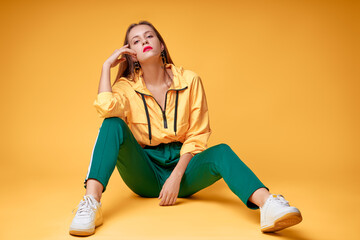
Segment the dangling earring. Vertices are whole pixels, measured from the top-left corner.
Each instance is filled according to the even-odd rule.
[[[167,63],[166,58],[166,53],[164,49],[161,53],[161,57],[164,65]]]
[[[140,69],[140,65],[138,61],[137,61],[135,62],[134,63],[134,70],[137,75]]]

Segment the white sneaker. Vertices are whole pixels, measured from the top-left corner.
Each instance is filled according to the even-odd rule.
[[[262,207],[260,207],[261,221],[261,232],[275,232],[294,225],[300,223],[302,220],[302,216],[300,212],[297,208],[290,206],[288,201],[286,201],[282,195],[277,194],[271,194]]]
[[[78,209],[74,218],[72,221],[69,231],[70,235],[86,236],[91,235],[95,232],[95,228],[99,226],[103,223],[103,219],[101,207],[101,203],[96,200],[92,195],[85,195],[79,204]]]

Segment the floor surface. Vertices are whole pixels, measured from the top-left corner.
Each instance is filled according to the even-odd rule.
[[[356,206],[360,199],[360,194],[356,192],[350,193],[351,184],[342,183],[329,185],[320,181],[313,183],[305,182],[273,182],[269,185],[272,193],[283,194],[290,204],[299,208],[303,216],[303,220],[300,224],[273,234],[264,234],[260,231],[259,222],[259,210],[249,210],[227,186],[223,179],[197,193],[190,198],[178,198],[176,204],[172,206],[158,206],[159,200],[155,198],[143,198],[133,193],[124,183],[118,173],[114,171],[109,183],[108,188],[102,197],[104,224],[96,229],[96,233],[88,238],[95,239],[241,239],[296,239],[300,240],[311,239],[360,239],[360,233],[356,230],[360,223],[356,217],[360,212]],[[3,189],[8,193],[1,198],[1,214],[7,218],[1,221],[2,225],[1,239],[78,239],[68,234],[68,229],[73,217],[72,211],[80,201],[85,191],[81,188],[82,182],[81,176],[71,174],[61,179],[57,177],[39,175],[29,176],[21,181],[2,179]]]

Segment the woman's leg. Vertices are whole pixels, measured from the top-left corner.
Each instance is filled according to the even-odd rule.
[[[264,194],[269,190],[235,153],[227,144],[222,143],[211,147],[196,155],[191,159],[183,176],[179,193],[179,197],[191,195],[223,178],[226,183],[229,187],[241,200],[249,209],[258,209],[259,206],[250,201],[250,196],[252,196],[256,190],[260,191],[255,195],[255,199],[258,199],[258,193],[262,196]],[[266,189],[266,192],[264,193],[261,189]]]
[[[128,126],[121,118],[115,117],[105,118],[99,130],[99,133],[94,146],[86,178],[85,177],[84,186],[87,190],[87,194],[91,194],[100,199],[102,194],[106,189],[109,179],[113,172],[116,165],[123,180],[130,189],[139,195],[145,197],[156,197],[160,191],[158,176],[153,164],[145,153],[142,148],[136,140]]]
[[[98,180],[94,179],[88,179],[86,183],[86,191],[85,195],[93,195],[95,199],[99,202],[100,202],[102,195],[103,190],[103,186]]]
[[[87,192],[79,204],[78,209],[69,228],[69,233],[73,235],[87,236],[95,233],[95,228],[101,225],[103,221],[100,199],[102,194],[106,189],[109,179],[116,165],[124,181],[133,191],[141,196],[148,197],[153,197],[158,195],[160,190],[158,174],[151,161],[134,137],[125,122],[121,118],[113,117],[104,119],[94,146],[87,174],[84,183]]]
[[[269,189],[263,188],[259,188],[249,197],[249,201],[255,204],[259,207],[262,207],[266,201],[269,196],[271,195],[268,190]]]

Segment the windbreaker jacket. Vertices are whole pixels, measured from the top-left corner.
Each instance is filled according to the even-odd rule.
[[[100,117],[104,118],[113,117],[118,117],[124,120],[129,127],[137,141],[143,149],[147,145],[153,146],[163,143],[178,141],[183,143],[182,147],[180,151],[180,156],[188,152],[194,155],[203,151],[207,148],[207,143],[212,131],[210,127],[208,107],[205,93],[201,78],[195,72],[170,64],[166,64],[166,68],[171,68],[173,75],[173,81],[165,96],[165,105],[163,109],[153,96],[151,92],[147,89],[143,77],[141,68],[138,75],[132,80],[122,77],[116,82],[112,88],[112,92],[102,92],[98,94],[93,104],[98,112]]]

